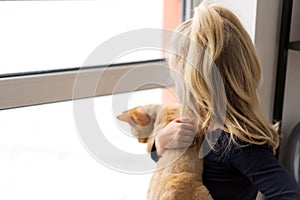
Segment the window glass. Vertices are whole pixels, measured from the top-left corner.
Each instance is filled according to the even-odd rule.
[[[56,69],[77,67],[81,67],[88,55],[97,47],[112,37],[124,32],[144,28],[163,28],[164,24],[164,0],[99,0],[97,1],[11,1],[0,2],[0,24],[1,28],[0,37],[0,74],[24,72]],[[162,57],[161,51],[146,51],[135,55],[128,56],[114,62],[124,62],[139,61],[153,59],[158,59]],[[100,57],[96,64],[109,64],[102,62]]]

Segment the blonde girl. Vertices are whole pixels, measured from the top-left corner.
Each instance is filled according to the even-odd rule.
[[[254,200],[259,190],[269,199],[300,199],[300,189],[296,182],[282,165],[274,158],[274,153],[279,145],[279,138],[276,127],[267,121],[262,112],[257,91],[260,83],[261,69],[252,41],[239,20],[230,10],[222,7],[204,2],[196,8],[192,19],[181,24],[177,29],[178,33],[191,39],[189,40],[172,40],[178,54],[169,58],[170,67],[179,73],[188,84],[189,90],[185,90],[187,99],[192,95],[194,102],[187,102],[183,103],[183,109],[196,110],[202,110],[194,113],[193,121],[184,119],[176,119],[158,133],[153,148],[152,159],[157,160],[162,155],[165,149],[183,148],[189,146],[197,131],[207,135],[220,131],[220,136],[212,150],[204,158],[204,165],[203,180],[214,199],[237,199]],[[218,110],[214,100],[216,94],[213,90],[212,74],[213,66],[209,59],[213,61],[219,72],[225,92],[226,104],[225,103],[226,112],[223,125],[209,126],[214,123],[214,116]],[[195,49],[197,45],[202,47],[205,53]],[[217,128],[209,130],[208,126]]]

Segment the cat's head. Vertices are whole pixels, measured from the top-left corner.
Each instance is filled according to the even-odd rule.
[[[154,142],[154,136],[153,132],[155,132],[161,129],[174,119],[178,117],[179,108],[179,104],[169,105],[156,105],[150,104],[152,105],[141,106],[131,109],[122,113],[122,114],[116,117],[120,120],[126,122],[131,126],[131,130],[132,134],[136,137],[140,143],[147,143],[147,152],[150,152]]]
[[[126,122],[130,125],[132,134],[136,137],[140,143],[147,143],[149,139],[152,135],[157,114],[161,111],[162,107],[159,105],[149,104],[151,105],[141,106],[137,107],[123,112],[121,115],[117,116],[118,119],[122,121]]]

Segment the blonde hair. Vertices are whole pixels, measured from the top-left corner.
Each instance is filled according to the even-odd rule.
[[[188,85],[184,95],[186,98],[185,104],[183,101],[183,109],[188,109],[192,111],[199,124],[199,131],[207,132],[207,128],[221,109],[217,105],[221,98],[226,98],[225,106],[226,112],[224,116],[224,122],[221,129],[230,134],[231,141],[237,143],[236,138],[246,143],[259,145],[266,144],[275,151],[279,144],[279,137],[277,131],[277,125],[273,125],[267,120],[262,112],[258,95],[258,88],[260,83],[261,73],[261,68],[255,52],[254,46],[248,34],[234,13],[227,9],[216,5],[210,4],[205,1],[195,8],[193,18],[183,23],[177,28],[177,32],[190,39],[184,39],[180,36],[175,36],[172,41],[175,47],[176,55],[170,55],[169,63],[175,70],[181,74]],[[221,78],[225,97],[220,94],[221,89],[214,80],[216,79],[216,73],[213,68],[216,67]],[[200,45],[203,49],[196,47]],[[188,101],[194,101],[192,104]]]

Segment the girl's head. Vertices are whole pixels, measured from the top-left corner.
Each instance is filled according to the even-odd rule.
[[[180,25],[177,29],[178,34],[174,34],[172,44],[176,51],[176,55],[169,55],[169,63],[171,67],[180,74],[187,84],[184,91],[186,99],[183,103],[185,109],[193,112],[199,123],[199,129],[205,132],[210,123],[215,123],[216,119],[224,118],[222,126],[223,130],[231,134],[231,138],[234,142],[236,137],[245,142],[252,144],[267,144],[274,150],[278,147],[279,139],[276,128],[266,120],[261,110],[257,91],[260,83],[261,74],[261,70],[252,41],[248,34],[237,17],[229,10],[220,6],[209,4],[206,1],[194,9],[194,17]],[[227,113],[221,117],[222,109],[220,105],[224,105]],[[221,83],[217,80],[220,79]]]

